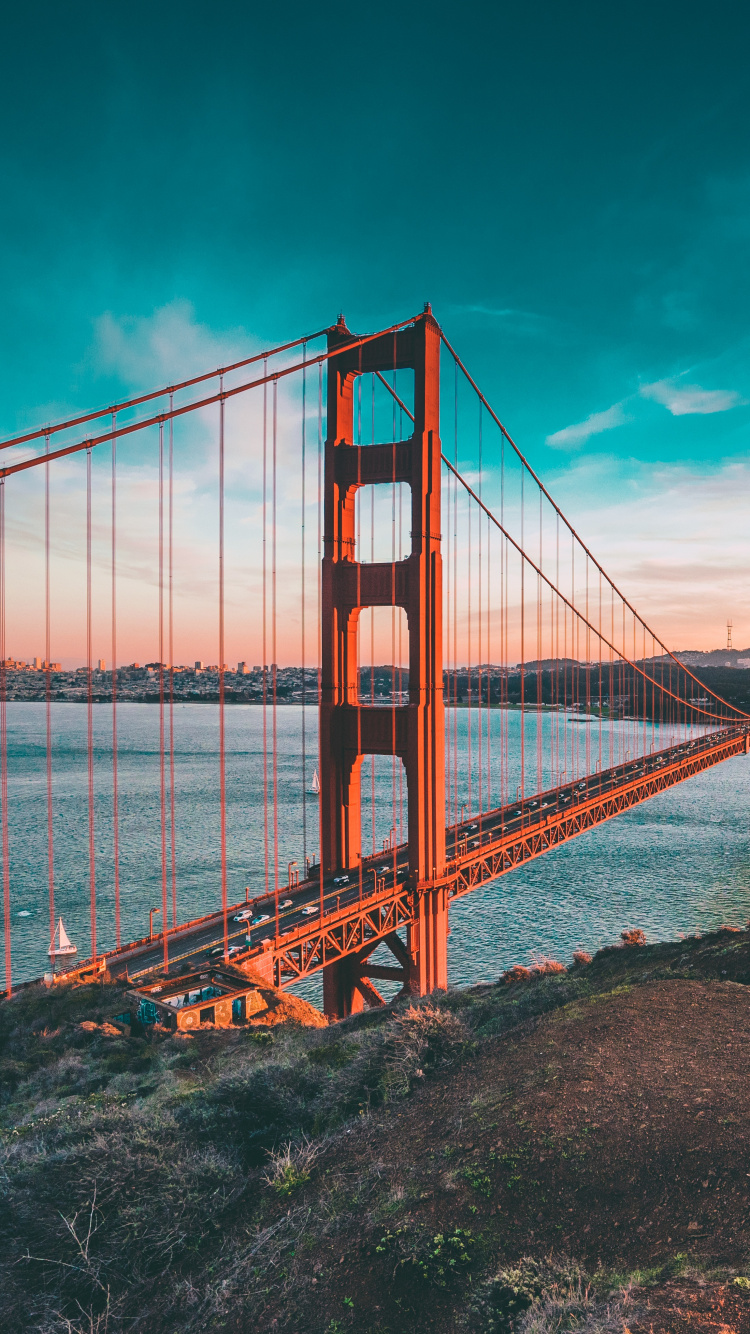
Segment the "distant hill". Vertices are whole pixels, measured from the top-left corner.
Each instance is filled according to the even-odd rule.
[[[707,651],[690,650],[675,652],[674,656],[688,667],[701,667],[710,666],[719,667],[746,668],[750,667],[750,648],[744,649],[719,649]]]

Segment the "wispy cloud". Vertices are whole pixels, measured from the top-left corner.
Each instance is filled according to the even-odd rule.
[[[712,414],[726,411],[747,402],[738,392],[733,390],[707,390],[698,385],[676,383],[671,380],[666,379],[641,386],[640,391],[641,396],[654,401],[664,406],[675,416],[695,414]]]
[[[459,314],[477,317],[483,321],[489,321],[519,336],[536,337],[549,337],[557,327],[556,321],[545,315],[510,307],[492,307],[477,303],[457,305],[452,308]]]
[[[546,437],[546,443],[554,448],[565,449],[577,448],[592,436],[613,429],[626,423],[632,419],[624,412],[622,403],[616,403],[606,410],[591,414],[582,422],[570,425]]]
[[[184,300],[177,300],[157,309],[148,317],[116,316],[107,311],[96,320],[94,346],[88,355],[99,373],[116,374],[124,384],[142,386],[203,372],[232,360],[237,355],[246,355],[250,340],[243,330],[234,330],[219,334],[196,320],[192,305]]]
[[[568,462],[549,483],[556,499],[606,569],[646,619],[672,648],[717,648],[725,639],[727,617],[734,618],[736,643],[744,648],[750,641],[750,594],[747,577],[750,548],[747,520],[747,500],[750,493],[750,466],[745,462],[729,462],[714,469],[667,465],[655,470],[649,462],[585,453]]]

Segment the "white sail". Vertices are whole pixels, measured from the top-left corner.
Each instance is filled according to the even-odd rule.
[[[60,917],[55,935],[55,939],[48,951],[49,956],[53,958],[57,956],[65,956],[77,953],[77,947],[70,940],[64,927],[62,919]]]
[[[316,766],[314,772],[311,792],[316,795],[320,793],[320,781],[318,771]]]

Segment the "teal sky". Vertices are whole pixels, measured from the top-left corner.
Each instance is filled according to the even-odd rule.
[[[352,329],[371,330],[419,310],[426,299],[511,431],[608,566],[679,647],[718,644],[728,615],[734,616],[736,645],[750,642],[748,523],[750,144],[747,7],[741,3],[495,4],[267,5],[227,2],[38,3],[5,9],[0,67],[3,126],[0,238],[4,316],[0,330],[0,429],[4,433],[217,363],[222,352],[319,329],[343,310]]]

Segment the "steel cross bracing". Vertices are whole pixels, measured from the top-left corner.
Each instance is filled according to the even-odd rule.
[[[480,818],[446,829],[446,846],[458,852],[446,864],[445,881],[449,900],[464,895],[665,790],[733,756],[748,752],[749,730],[737,728],[652,754],[644,760],[605,771],[576,784],[537,795],[530,802],[497,809]],[[346,907],[332,908],[315,928],[300,926],[273,945],[276,984],[292,982],[391,934],[399,926],[415,922],[417,896],[406,883],[381,890]],[[396,852],[402,860],[407,854],[406,844]],[[368,975],[384,975],[371,968]],[[409,978],[404,975],[404,986],[407,991]],[[511,829],[515,819],[521,827]]]

